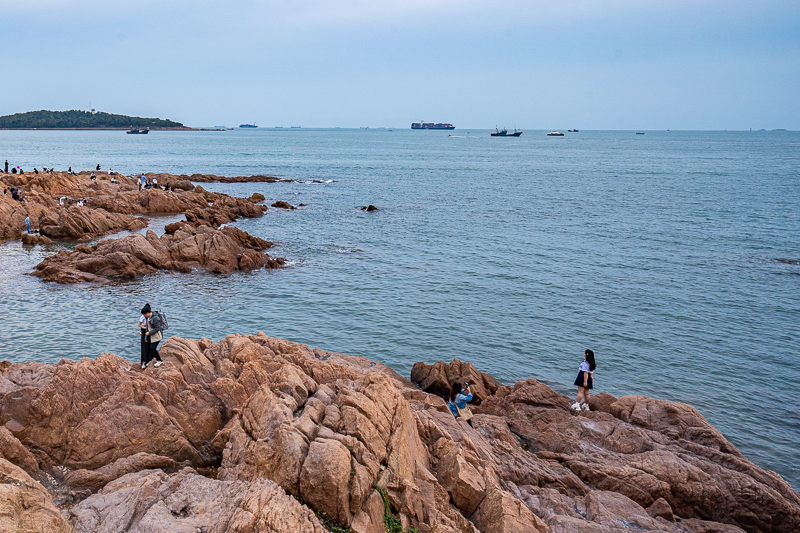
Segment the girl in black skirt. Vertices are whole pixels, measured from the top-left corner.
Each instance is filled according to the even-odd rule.
[[[582,409],[587,411],[590,410],[588,403],[590,396],[590,391],[593,387],[593,374],[596,368],[596,365],[593,350],[587,349],[584,353],[585,360],[580,364],[578,375],[574,383],[578,388],[576,403],[572,404],[572,408],[579,411]]]

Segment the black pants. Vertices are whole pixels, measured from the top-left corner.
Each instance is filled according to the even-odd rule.
[[[143,366],[149,359],[149,354],[150,346],[149,337],[146,336],[146,330],[141,328],[141,351],[140,362]]]
[[[157,359],[155,360],[161,361],[160,355],[157,349],[157,347],[160,341],[158,342],[149,342],[149,352],[148,357],[146,362],[149,363],[153,359]]]

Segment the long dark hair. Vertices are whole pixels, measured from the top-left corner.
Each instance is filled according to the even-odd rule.
[[[459,382],[455,382],[452,386],[450,393],[450,398],[449,396],[450,401],[455,402],[456,395],[461,392],[462,388],[462,384]]]
[[[149,303],[146,303],[142,309],[141,312],[143,315],[147,313],[151,312],[151,307]]]
[[[586,349],[585,352],[586,359],[589,364],[590,370],[590,371],[594,371],[595,370],[597,365],[596,365],[594,356],[594,352],[590,349]]]

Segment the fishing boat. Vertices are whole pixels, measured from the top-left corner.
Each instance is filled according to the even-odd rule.
[[[643,135],[646,133],[644,132],[636,132],[637,135]]]
[[[135,128],[131,127],[128,131],[125,132],[128,134],[148,134],[149,132],[149,127],[145,128]]]
[[[568,132],[579,132],[579,130],[577,129],[569,129]]]
[[[500,137],[520,137],[523,132],[515,129],[513,133],[509,133],[507,129],[500,130],[496,128],[495,132],[491,132],[490,135]]]
[[[547,134],[547,136],[564,136],[565,134],[554,130]]]

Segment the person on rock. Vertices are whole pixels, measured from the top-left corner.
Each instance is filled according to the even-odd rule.
[[[30,225],[30,220],[29,215],[26,214],[25,222],[26,226],[26,230],[28,234],[31,234]]]
[[[587,411],[590,410],[588,403],[590,398],[590,390],[593,389],[593,376],[596,366],[594,354],[591,349],[586,349],[584,353],[584,360],[579,366],[579,371],[574,384],[578,387],[578,391],[576,399],[576,403],[572,404],[572,408],[578,411],[582,409]]]
[[[150,343],[147,334],[148,318],[151,312],[151,307],[149,303],[146,303],[141,310],[141,315],[138,323],[140,330],[141,354],[140,361],[142,369],[145,369],[149,360],[149,355]]]
[[[163,336],[161,331],[153,329],[151,321],[152,314],[152,310],[148,308],[148,312],[143,315],[147,318],[147,330],[146,335],[149,341],[148,346],[149,346],[147,359],[142,368],[144,369],[153,358],[157,360],[153,367],[159,367],[163,365],[163,362],[160,357],[157,347]]]
[[[466,406],[467,402],[469,402],[473,399],[473,395],[469,389],[469,383],[462,385],[459,381],[452,384],[448,402],[448,407],[455,418],[464,418],[470,426],[472,426],[471,413]]]
[[[96,171],[100,171],[101,169],[101,165],[99,164],[97,164],[96,169]]]

